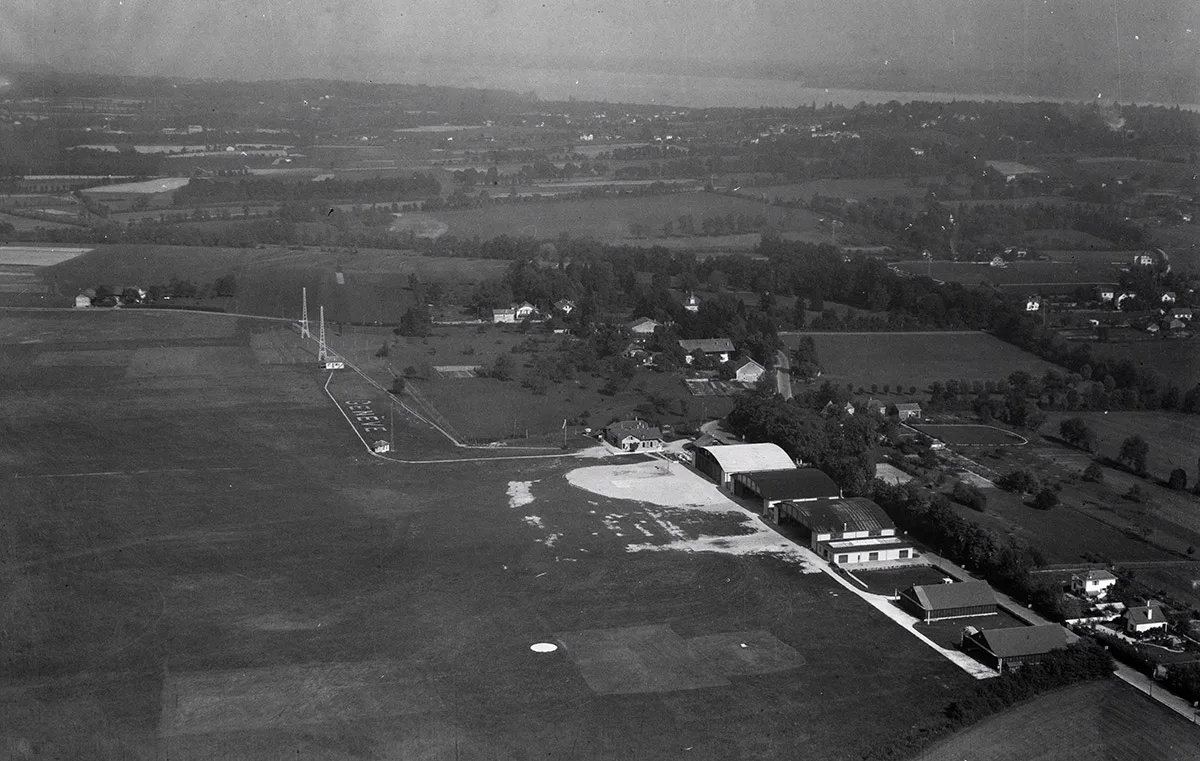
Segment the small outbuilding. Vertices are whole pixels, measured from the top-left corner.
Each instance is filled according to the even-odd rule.
[[[733,479],[737,474],[756,471],[791,470],[796,468],[795,464],[785,451],[774,443],[754,443],[696,447],[695,467],[723,487],[732,488]]]
[[[915,402],[908,402],[906,403],[898,403],[895,405],[896,413],[900,422],[904,422],[910,420],[920,420],[922,413],[920,405]]]
[[[949,619],[991,615],[997,612],[997,602],[994,592],[985,581],[968,581],[964,582],[923,585],[915,585],[900,594],[900,603],[916,616],[926,622]]]
[[[973,627],[964,628],[961,643],[961,649],[997,671],[1013,670],[1025,664],[1044,660],[1053,650],[1066,648],[1072,642],[1068,631],[1056,623],[1036,626],[1022,626],[1007,628],[980,630]]]
[[[763,366],[752,359],[746,359],[739,364],[735,370],[735,378],[738,382],[745,383],[756,383],[761,379],[765,372],[765,368]]]

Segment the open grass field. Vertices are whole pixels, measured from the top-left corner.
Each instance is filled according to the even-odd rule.
[[[606,379],[585,373],[574,380],[548,384],[544,394],[537,394],[523,382],[545,372],[542,364],[554,360],[562,343],[573,339],[542,334],[527,336],[516,330],[485,326],[440,327],[427,338],[394,337],[389,330],[346,329],[342,335],[330,337],[332,347],[384,384],[411,367],[424,377],[408,381],[410,397],[414,393],[437,409],[461,435],[477,443],[553,436],[561,444],[564,419],[587,419],[585,424],[567,426],[568,432],[582,426],[601,427],[614,419],[631,417],[651,392],[668,401],[659,421],[674,424],[690,420],[695,424],[725,415],[732,406],[732,400],[721,397],[693,397],[678,374],[639,369],[627,388],[611,396],[599,393]],[[512,381],[485,377],[454,378],[433,369],[440,366],[491,366],[503,354],[515,361]],[[374,356],[385,341],[389,347],[387,358]],[[526,344],[530,351],[511,352],[518,344]]]
[[[692,214],[697,230],[705,216],[743,214],[753,217],[764,213],[771,224],[784,231],[816,231],[818,216],[806,211],[771,207],[751,200],[704,192],[683,192],[672,194],[630,198],[595,199],[488,206],[476,209],[405,213],[400,220],[402,224],[428,227],[438,221],[447,226],[446,234],[463,237],[527,236],[548,239],[564,234],[616,242],[635,237],[635,226],[641,226],[652,233],[661,232],[666,222],[676,226],[681,215]]]
[[[873,178],[869,179],[823,179],[791,184],[744,188],[744,192],[755,193],[766,193],[771,200],[796,201],[808,202],[815,195],[864,201],[873,198],[881,198],[890,201],[898,196],[919,199],[924,197],[928,191],[928,184],[922,183],[917,186],[911,185],[908,178]]]
[[[321,388],[323,376],[307,364],[261,363],[255,348],[283,347],[284,335],[254,339],[272,326],[218,316],[103,314],[22,316],[23,326],[0,337],[1,480],[6,494],[0,526],[7,554],[0,568],[0,747],[13,758],[174,759],[572,759],[576,758],[733,759],[857,759],[938,713],[974,681],[822,574],[807,574],[783,558],[727,552],[630,551],[631,545],[665,545],[696,538],[685,508],[647,507],[629,483],[611,484],[622,499],[575,486],[563,476],[580,464],[556,460],[411,466],[370,459]],[[704,513],[706,531],[744,535],[743,515]],[[50,352],[118,352],[125,362],[87,353],[65,364],[36,361]],[[533,653],[530,644],[558,643],[556,653]],[[20,343],[31,332],[44,343]]]
[[[72,259],[88,252],[90,248],[61,247],[51,246],[6,246],[0,246],[0,265],[48,266]]]
[[[1054,415],[1048,418],[1045,430],[1057,432],[1059,422],[1066,417],[1081,417],[1096,434],[1098,454],[1116,459],[1121,444],[1128,436],[1140,435],[1150,444],[1147,466],[1152,475],[1165,480],[1172,468],[1181,467],[1189,474],[1189,484],[1194,483],[1197,464],[1200,459],[1200,420],[1196,416],[1169,412],[1146,412],[1112,411],[1106,414],[1102,412],[1086,412]]]
[[[894,266],[902,272],[922,276],[927,275],[939,281],[960,283],[972,286],[984,283],[999,285],[1082,284],[1113,282],[1119,274],[1119,268],[1113,265],[1106,256],[1099,255],[1085,259],[1080,258],[1073,262],[1043,261],[1026,261],[1010,263],[1008,267],[993,267],[986,263],[937,261],[929,263],[918,261],[897,262]]]
[[[1023,445],[1027,443],[1027,439],[1017,434],[990,425],[917,425],[916,429],[951,446],[981,447],[988,446]]]
[[[1127,358],[1142,367],[1154,369],[1164,378],[1187,390],[1200,382],[1200,337],[1187,339],[1152,340],[1115,343],[1094,342],[1090,344],[1095,355],[1118,360]]]
[[[444,257],[426,257],[403,251],[361,250],[357,253],[320,251],[316,249],[294,250],[282,248],[246,249],[133,245],[104,245],[87,254],[48,269],[64,294],[103,284],[112,286],[166,284],[173,276],[202,285],[232,273],[237,281],[237,294],[220,305],[229,311],[266,316],[299,318],[301,287],[308,287],[310,311],[323,304],[329,321],[396,323],[413,301],[408,279],[413,274],[423,283],[442,282],[449,300],[464,300],[476,282],[503,274],[505,261]],[[337,284],[335,272],[342,271],[345,285]]]
[[[1108,761],[1190,761],[1200,754],[1200,729],[1115,679],[1078,685],[1037,698],[965,730],[918,755],[914,761],[1011,761],[1075,761],[1079,759],[1104,759]]]
[[[801,335],[811,335],[816,345],[818,358],[824,372],[819,381],[829,380],[838,386],[853,383],[856,387],[889,384],[894,392],[898,385],[906,390],[914,385],[922,395],[931,382],[950,380],[993,380],[1006,377],[1015,370],[1024,370],[1035,376],[1041,376],[1053,365],[984,333],[974,332],[915,332],[911,333],[823,333],[789,334],[781,336],[788,347],[795,347]],[[893,397],[884,396],[885,401],[894,401]]]

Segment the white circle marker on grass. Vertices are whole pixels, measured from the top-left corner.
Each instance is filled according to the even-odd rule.
[[[552,643],[544,642],[539,642],[530,646],[530,650],[539,653],[549,653],[557,651],[558,646]]]

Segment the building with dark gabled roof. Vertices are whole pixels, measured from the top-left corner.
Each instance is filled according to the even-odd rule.
[[[997,612],[997,602],[994,592],[985,581],[968,581],[967,582],[921,585],[916,585],[900,593],[900,603],[916,616],[926,622],[957,618],[992,615]]]
[[[839,499],[842,495],[841,490],[833,480],[822,471],[815,468],[794,468],[783,470],[753,471],[736,474],[733,478],[732,490],[734,495],[759,500],[763,511],[782,501],[805,502],[819,500]]]
[[[1059,624],[1046,624],[1037,626],[1022,626],[1007,628],[980,630],[970,627],[965,628],[962,636],[961,649],[997,671],[1011,670],[1025,664],[1042,660],[1052,651],[1067,647],[1075,638]]]

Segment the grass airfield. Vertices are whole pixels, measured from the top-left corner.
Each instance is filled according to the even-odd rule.
[[[856,758],[933,715],[974,681],[828,580],[779,557],[676,550],[630,553],[629,545],[669,544],[708,533],[743,534],[743,517],[731,513],[663,520],[665,508],[605,496],[568,484],[566,471],[599,461],[549,460],[403,465],[370,457],[322,388],[323,377],[297,350],[291,363],[281,336],[264,340],[262,323],[208,315],[5,314],[0,334],[1,481],[4,486],[0,708],[0,747],[11,758],[214,759],[334,758],[491,759],[560,758]],[[531,643],[559,643],[556,653],[532,653]]]

